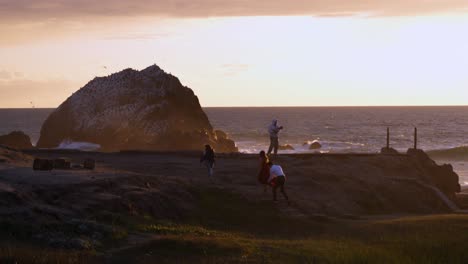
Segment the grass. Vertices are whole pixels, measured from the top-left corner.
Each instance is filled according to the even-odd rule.
[[[261,239],[248,234],[222,232],[215,230],[209,230],[195,226],[174,226],[167,228],[162,226],[148,231],[158,233],[158,237],[143,246],[120,252],[116,257],[117,263],[126,263],[138,256],[140,263],[151,263],[156,260],[163,262],[204,263],[248,262],[285,263],[466,263],[468,259],[466,249],[468,234],[448,233],[443,232],[443,226],[430,221],[430,226],[436,225],[440,232],[429,234],[417,230],[406,233],[392,233],[392,229],[387,229],[388,225],[373,224],[363,227],[362,231],[371,230],[371,234],[364,234],[352,237],[336,235],[312,237],[301,239],[280,238],[276,239]],[[405,227],[407,222],[403,219],[398,226],[411,229],[414,219]],[[452,220],[459,221],[461,216],[455,216]],[[429,223],[422,217],[422,222]],[[378,236],[370,235],[378,232]],[[430,219],[436,221],[436,216]],[[464,217],[464,221],[468,220]]]
[[[293,219],[285,215],[279,213],[277,206],[270,201],[248,201],[236,194],[216,189],[206,189],[202,191],[195,191],[195,196],[199,202],[199,207],[188,222],[192,224],[214,229],[230,232],[239,232],[251,234],[260,237],[281,237],[285,236],[292,237],[303,237],[307,235],[321,233],[326,225],[304,219]],[[282,204],[278,206],[286,206],[286,204]]]
[[[70,264],[93,263],[94,255],[88,252],[65,250],[49,249],[34,245],[29,245],[19,242],[11,242],[0,244],[0,263],[5,264],[19,264],[23,263],[46,264],[56,264],[63,263]]]
[[[197,194],[200,202],[199,210],[187,223],[161,222],[138,226],[140,231],[155,234],[154,239],[141,247],[132,248],[121,252],[115,257],[116,263],[125,263],[137,259],[139,263],[170,263],[174,262],[191,263],[402,263],[468,263],[468,254],[465,249],[468,244],[468,215],[440,215],[408,217],[390,220],[360,221],[337,221],[326,223],[320,223],[308,220],[295,220],[280,215],[271,203],[250,203],[235,194],[221,192],[217,190],[206,190]]]
[[[142,247],[132,249],[126,252],[121,252],[117,259],[131,260],[134,256],[144,256],[148,262],[161,259],[182,261],[181,257],[188,262],[212,263],[223,262],[257,262],[280,263],[465,263],[468,259],[468,253],[466,253],[467,235],[447,234],[436,234],[430,235],[413,232],[406,234],[392,234],[384,229],[380,230],[371,228],[374,232],[378,231],[381,235],[373,238],[359,237],[325,236],[302,239],[260,239],[247,235],[207,231],[207,235],[196,235],[183,231],[179,232],[175,231],[171,232],[176,234],[164,235],[148,244]],[[187,226],[180,229],[187,230]]]
[[[109,263],[468,263],[468,215],[441,215],[417,216],[386,220],[317,222],[309,219],[293,219],[278,213],[276,206],[269,202],[250,202],[235,194],[216,189],[192,190],[199,206],[189,218],[178,221],[155,219],[149,216],[137,216],[117,215],[107,212],[97,215],[96,219],[102,222],[111,222],[122,235],[116,234],[114,239],[122,241],[130,234],[138,234],[150,238],[140,245],[119,250],[110,255],[104,256],[92,252],[60,251],[9,242],[0,248],[0,263],[93,263],[101,263],[105,261]]]

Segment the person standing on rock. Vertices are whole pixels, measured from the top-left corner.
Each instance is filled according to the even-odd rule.
[[[283,129],[283,127],[277,125],[277,121],[275,118],[273,121],[272,119],[272,123],[269,127],[268,130],[270,137],[270,145],[268,150],[267,155],[270,155],[272,150],[274,149],[274,153],[276,157],[279,145],[279,143],[278,134],[281,129]]]
[[[208,176],[211,178],[213,175],[213,170],[215,162],[215,155],[214,150],[209,144],[205,145],[205,150],[200,160],[200,163],[202,163],[207,167],[208,171]]]
[[[269,166],[270,170],[270,176],[268,180],[268,182],[272,187],[273,197],[273,201],[277,202],[277,197],[276,192],[277,188],[280,188],[280,191],[288,202],[289,205],[289,199],[284,189],[284,186],[286,178],[281,166],[277,165],[275,165],[270,161],[266,164]]]

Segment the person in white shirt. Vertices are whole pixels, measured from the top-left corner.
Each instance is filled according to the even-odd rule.
[[[269,160],[268,165],[270,168],[270,176],[268,180],[268,183],[272,186],[273,196],[273,201],[277,201],[276,191],[279,186],[280,190],[280,191],[288,202],[289,204],[289,200],[287,195],[284,189],[284,186],[286,177],[280,165],[275,165],[270,161]]]
[[[283,129],[283,127],[277,125],[277,121],[275,118],[273,121],[272,119],[272,124],[268,127],[268,131],[270,136],[270,145],[267,153],[269,156],[271,152],[274,148],[274,154],[277,155],[279,144],[278,134],[281,129]]]

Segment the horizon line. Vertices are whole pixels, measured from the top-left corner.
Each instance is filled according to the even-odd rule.
[[[468,103],[467,105],[328,105],[306,106],[289,106],[285,105],[281,106],[202,106],[202,108],[295,108],[293,107],[302,108],[308,108],[333,107],[337,107],[335,108],[341,107],[345,108],[346,107],[468,107]]]
[[[370,108],[375,107],[373,108],[380,107],[468,107],[468,103],[467,105],[337,105],[303,106],[290,106],[286,105],[276,106],[200,106],[203,108],[333,108],[342,108],[361,107],[366,108],[366,107]],[[55,107],[37,107],[33,108],[29,107],[12,107],[6,108],[0,107],[0,110],[17,109],[55,109],[59,106]]]

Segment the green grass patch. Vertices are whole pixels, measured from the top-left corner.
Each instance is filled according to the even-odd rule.
[[[143,225],[138,229],[144,232],[150,232],[155,234],[164,235],[185,235],[206,236],[213,236],[221,234],[216,231],[207,229],[199,226],[183,225],[177,224],[167,223],[165,224],[157,224]]]

